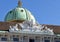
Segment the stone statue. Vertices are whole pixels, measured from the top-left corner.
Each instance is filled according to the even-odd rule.
[[[18,24],[14,25],[16,26],[10,26],[9,32],[10,30],[10,32],[14,31],[18,31]]]

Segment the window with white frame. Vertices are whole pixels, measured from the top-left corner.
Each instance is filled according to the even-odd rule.
[[[29,39],[29,42],[35,42],[35,40],[33,39]]]
[[[44,42],[50,42],[50,37],[44,37]]]
[[[7,38],[5,37],[1,37],[1,41],[7,41]]]
[[[13,41],[15,42],[19,42],[19,38],[13,38]]]
[[[54,38],[54,42],[60,42],[60,39],[58,38]]]
[[[55,42],[60,42],[60,40],[56,40]]]
[[[43,41],[45,42],[49,42],[51,41],[47,39],[45,40]]]

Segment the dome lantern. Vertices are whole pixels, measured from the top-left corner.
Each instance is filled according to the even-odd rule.
[[[18,1],[18,7],[21,7],[22,6],[22,2],[19,0]]]

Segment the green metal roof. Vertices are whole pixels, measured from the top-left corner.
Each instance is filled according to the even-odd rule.
[[[31,20],[35,21],[35,18],[34,17],[29,10],[19,7],[16,7],[16,8],[8,12],[5,18],[6,23],[7,21],[18,20]]]

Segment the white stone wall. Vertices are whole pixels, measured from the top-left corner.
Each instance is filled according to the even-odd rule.
[[[35,42],[40,42],[40,39],[35,39]]]
[[[47,39],[45,40],[50,40],[50,42],[55,42],[55,40],[59,40],[60,40],[60,37],[57,37],[53,35],[39,35],[35,34],[37,35],[29,34],[22,34],[14,33],[10,33],[8,34],[0,34],[0,42],[14,42],[13,39],[13,37],[19,38],[19,42],[29,42],[29,39],[34,39],[35,42],[46,42],[43,40]],[[1,41],[2,36],[3,37],[5,37],[9,40],[5,41]],[[8,36],[5,36],[6,35]],[[13,36],[14,35],[16,36]],[[17,37],[17,35],[18,35],[18,36]],[[45,37],[46,37],[46,38],[45,39]],[[57,39],[55,39],[55,38],[56,38]]]
[[[23,42],[28,42],[28,37],[23,37]]]

